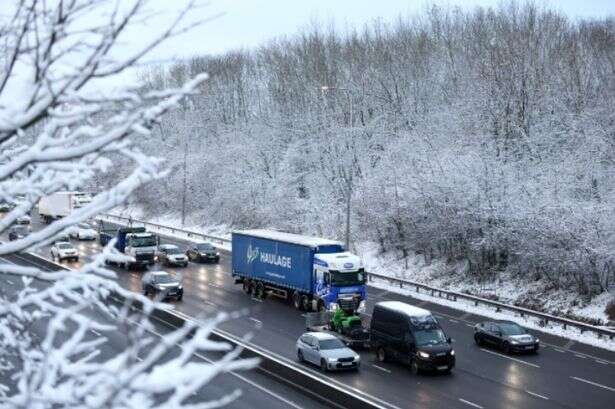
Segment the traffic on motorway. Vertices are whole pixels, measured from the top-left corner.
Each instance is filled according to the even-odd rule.
[[[286,318],[278,323],[286,334],[278,333],[279,343],[267,335],[272,347],[299,361],[307,368],[340,371],[336,378],[376,394],[376,389],[343,374],[359,370],[372,385],[385,385],[391,380],[377,383],[374,377],[387,378],[391,373],[424,373],[419,390],[427,388],[437,396],[441,392],[438,379],[449,378],[455,383],[450,388],[461,396],[454,404],[445,398],[440,406],[433,402],[425,407],[467,407],[466,401],[485,407],[558,407],[550,393],[532,390],[531,384],[553,387],[548,377],[536,383],[536,374],[529,374],[525,380],[512,375],[508,366],[494,365],[501,374],[495,375],[489,370],[489,378],[498,381],[494,391],[504,388],[502,404],[490,404],[490,396],[484,396],[485,404],[479,399],[467,399],[474,378],[483,371],[474,369],[468,374],[466,354],[474,359],[475,350],[487,352],[483,365],[491,358],[507,357],[519,373],[544,366],[543,360],[527,359],[540,350],[540,339],[513,322],[477,321],[461,329],[455,324],[455,335],[450,337],[451,323],[438,312],[389,294],[374,296],[376,291],[367,292],[363,268],[358,257],[345,251],[339,242],[269,231],[244,231],[233,234],[233,247],[228,268],[217,266],[225,256],[208,243],[194,243],[170,242],[142,229],[112,226],[91,222],[90,227],[96,226],[97,242],[84,242],[86,251],[98,251],[105,234],[123,238],[123,252],[135,258],[134,265],[117,265],[118,273],[127,270],[120,280],[136,291],[135,280],[139,281],[139,290],[151,296],[178,303],[178,308],[194,311],[195,305],[221,304],[215,297],[229,298],[229,286],[220,284],[204,289],[196,282],[201,282],[203,271],[210,271],[208,265],[223,274],[222,281],[236,284],[246,295],[246,299],[272,319],[275,314],[281,316],[280,303],[261,302],[268,298],[284,299],[300,313],[283,315],[294,321],[292,331],[287,331]],[[611,402],[615,389],[606,381],[594,382],[591,371],[567,376],[599,396],[594,402]],[[81,244],[75,244],[79,237],[73,234],[62,239],[79,251],[80,261],[84,256]],[[432,373],[449,374],[462,360],[464,368],[457,376],[433,377]],[[607,359],[600,362],[602,372],[612,370],[612,365]],[[411,391],[391,386],[403,396]],[[511,386],[526,382],[530,385],[508,390]],[[153,276],[165,276],[164,282],[156,283]],[[233,295],[237,308],[241,308],[240,300]],[[476,346],[471,349],[467,340],[473,340]],[[554,374],[561,375],[562,368],[558,367]],[[183,290],[187,280],[190,291]],[[589,404],[585,407],[605,407]],[[402,363],[397,370],[396,362]]]

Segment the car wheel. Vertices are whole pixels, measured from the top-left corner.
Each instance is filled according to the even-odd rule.
[[[321,359],[321,365],[320,363],[321,370],[325,371],[329,370],[328,369],[325,359]]]
[[[299,292],[295,291],[292,296],[292,298],[293,306],[296,308],[294,309],[300,310],[302,309],[301,296]]]
[[[183,295],[179,295],[181,296],[178,296],[177,300],[180,301],[182,301],[183,297]]]
[[[503,346],[502,348],[504,353],[508,354],[512,353],[511,352],[510,344],[508,342],[504,342]]]
[[[318,312],[322,312],[326,311],[326,309],[323,301],[322,300],[318,300],[317,305],[317,310]]]
[[[482,338],[479,334],[475,334],[474,337],[474,338],[476,345],[481,346],[483,346],[483,342]]]
[[[303,353],[300,348],[299,350],[298,348],[297,353],[297,357],[299,362],[304,362],[304,358]]]
[[[379,362],[386,362],[387,358],[385,349],[383,347],[379,347],[377,351],[377,358]]]
[[[146,296],[148,296],[148,292],[147,289],[144,289],[143,291],[143,295]]]
[[[188,266],[188,262],[187,262],[183,264],[183,267],[187,267]]]
[[[411,363],[411,371],[414,375],[418,375],[420,372],[420,370],[417,362],[414,358]]]

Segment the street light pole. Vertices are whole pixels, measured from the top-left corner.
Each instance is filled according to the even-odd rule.
[[[353,192],[352,178],[353,176],[352,169],[347,169],[346,172],[346,214],[345,237],[345,246],[347,251],[350,251],[350,224],[351,206],[352,190]],[[352,128],[354,124],[353,119],[353,103],[352,96],[350,90],[346,88],[342,88],[326,86],[321,86],[320,88],[323,95],[325,91],[334,90],[344,91],[348,99],[349,107],[349,126]]]

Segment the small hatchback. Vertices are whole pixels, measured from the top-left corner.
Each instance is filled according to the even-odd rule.
[[[323,371],[336,370],[359,369],[360,363],[360,356],[355,352],[349,348],[339,339],[331,334],[315,332],[309,332],[303,334],[297,341],[296,347],[298,360],[301,362],[308,362],[319,366]]]

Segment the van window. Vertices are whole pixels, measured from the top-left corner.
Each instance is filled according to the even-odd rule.
[[[416,339],[416,345],[419,346],[434,345],[438,345],[447,343],[446,337],[444,333],[441,329],[429,329],[427,330],[423,330],[415,331],[414,335]]]

